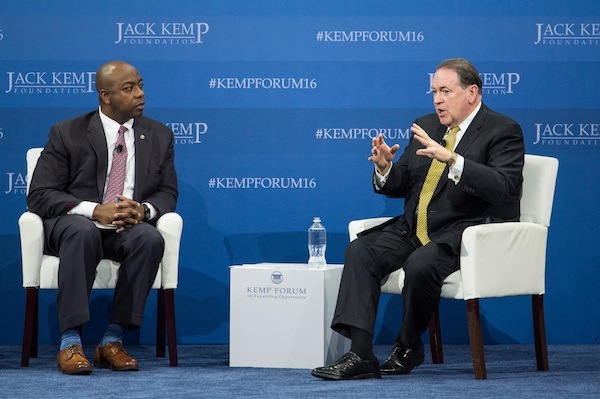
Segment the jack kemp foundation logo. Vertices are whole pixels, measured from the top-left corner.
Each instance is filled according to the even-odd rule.
[[[556,123],[552,124],[544,123],[534,123],[535,137],[534,145],[551,146],[596,146],[600,141],[600,123]]]
[[[600,45],[600,23],[589,23],[585,22],[577,23],[566,23],[536,23],[536,39],[533,45],[568,46],[579,46]]]
[[[4,192],[4,194],[21,194],[25,195],[27,190],[27,182],[24,174],[20,173],[12,172],[7,172],[7,188]]]
[[[482,93],[485,95],[503,95],[514,94],[514,90],[516,86],[520,81],[521,78],[519,73],[513,72],[506,72],[500,73],[490,72],[480,73],[482,81]],[[430,82],[429,87],[432,87],[434,73],[428,73]],[[425,94],[430,94],[433,92],[429,89]]]
[[[60,94],[77,95],[95,93],[95,76],[96,72],[84,71],[6,71],[7,81],[7,88],[4,93],[29,95]]]
[[[174,132],[175,144],[182,145],[188,145],[201,144],[202,142],[201,137],[208,132],[208,124],[204,122],[169,122],[164,124]]]
[[[191,45],[202,44],[204,36],[209,32],[209,24],[204,22],[194,22],[190,23],[178,22],[116,22],[117,34],[117,38],[114,44],[131,45]]]

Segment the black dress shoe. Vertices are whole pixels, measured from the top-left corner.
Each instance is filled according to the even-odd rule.
[[[422,344],[419,349],[411,349],[399,344],[395,345],[387,359],[380,367],[381,373],[389,375],[392,374],[407,374],[414,368],[420,365],[424,362],[424,348]]]
[[[311,374],[316,377],[333,380],[349,380],[375,378],[381,378],[381,375],[377,359],[374,357],[368,360],[364,360],[352,351],[350,351],[343,356],[337,361],[329,366],[319,367],[312,370]]]

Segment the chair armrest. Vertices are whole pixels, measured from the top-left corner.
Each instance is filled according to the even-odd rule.
[[[178,269],[180,242],[183,225],[183,221],[180,215],[174,212],[164,214],[157,220],[156,227],[161,234],[165,242],[165,247],[163,257],[161,263],[162,274],[161,279],[161,288],[166,289],[172,289],[177,288],[178,282]]]
[[[391,217],[379,217],[377,218],[371,218],[358,220],[354,220],[349,223],[348,227],[350,238],[350,242],[357,238],[357,235],[361,232],[377,226],[391,219]]]
[[[44,232],[42,219],[36,214],[26,211],[21,216],[18,221],[21,246],[22,265],[23,287],[39,287],[40,281],[40,271],[43,253],[44,241]]]
[[[463,231],[460,259],[460,263],[463,285],[464,299],[521,295],[536,295],[545,293],[545,273],[547,234],[547,227],[535,223],[521,222],[506,222],[500,223],[483,224],[469,227]]]

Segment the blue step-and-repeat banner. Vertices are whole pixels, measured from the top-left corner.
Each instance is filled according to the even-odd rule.
[[[229,338],[229,266],[245,262],[307,262],[307,230],[314,216],[320,216],[328,231],[327,260],[340,264],[348,241],[347,224],[352,219],[399,214],[403,202],[372,193],[371,139],[380,132],[392,143],[407,144],[413,119],[433,111],[429,82],[437,64],[445,58],[464,57],[472,61],[483,76],[485,104],[516,119],[524,129],[527,153],[558,157],[560,165],[548,247],[546,308],[547,338],[551,344],[600,343],[600,277],[598,235],[600,187],[600,4],[597,0],[547,1],[390,1],[164,0],[83,2],[77,1],[28,2],[5,0],[0,3],[0,204],[4,216],[0,228],[0,302],[4,304],[0,344],[18,344],[21,340],[24,306],[17,220],[25,209],[26,149],[45,145],[50,126],[98,107],[94,73],[103,62],[121,58],[137,66],[145,82],[146,115],[165,123],[175,132],[180,194],[177,210],[184,218],[176,308],[178,340],[181,344],[227,343]],[[482,300],[483,337],[487,343],[532,343],[530,298]],[[444,343],[468,343],[464,302],[444,300],[441,307]],[[392,342],[401,321],[401,298],[386,296],[381,300],[376,343]],[[59,336],[54,291],[40,293],[40,342],[57,344]],[[103,331],[112,292],[94,292],[91,301],[94,320],[85,331],[91,344]],[[143,330],[129,339],[143,343],[154,343],[156,294],[150,294]]]

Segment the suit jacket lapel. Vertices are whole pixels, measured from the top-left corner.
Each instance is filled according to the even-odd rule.
[[[480,133],[487,112],[487,108],[483,103],[479,111],[476,115],[464,134],[455,150],[459,154],[463,153],[475,140]],[[448,182],[446,177],[446,173],[443,173],[442,177],[439,182],[434,193],[434,196],[438,195],[441,190],[446,186]],[[440,131],[439,128],[437,133],[441,132],[438,140],[439,143],[447,129],[443,124]]]
[[[97,186],[100,199],[102,198],[107,175],[108,157],[108,152],[105,133],[97,110],[96,112],[92,117],[88,129],[88,139],[96,155],[97,161]]]
[[[146,178],[146,173],[151,156],[152,140],[152,133],[143,123],[140,119],[135,119],[134,123],[135,141],[135,147],[136,151],[135,156],[135,179],[133,199],[137,201],[144,200],[141,197]]]
[[[475,140],[481,132],[486,115],[487,115],[488,109],[483,103],[479,111],[475,116],[473,120],[464,134],[456,149],[457,153],[461,154],[465,152]]]

